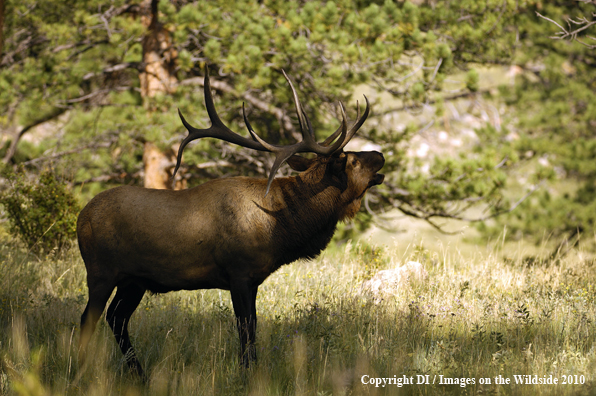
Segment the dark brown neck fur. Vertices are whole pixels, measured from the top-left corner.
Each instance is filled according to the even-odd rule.
[[[355,215],[360,205],[354,205],[353,201],[355,197],[351,197],[347,190],[347,180],[336,176],[332,172],[326,161],[294,177],[275,179],[274,186],[278,193],[270,200],[272,210],[261,209],[265,211],[275,219],[274,234],[280,255],[276,267],[287,264],[302,258],[309,259],[317,257],[330,241],[335,231],[338,221],[349,219]]]

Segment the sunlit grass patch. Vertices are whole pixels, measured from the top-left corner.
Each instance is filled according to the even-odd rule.
[[[0,380],[2,394],[148,394],[152,395],[243,394],[424,394],[451,393],[574,394],[594,391],[596,361],[595,332],[596,268],[586,255],[569,256],[549,265],[531,264],[519,258],[509,259],[496,250],[465,256],[453,247],[438,247],[435,252],[420,245],[379,247],[360,242],[332,249],[314,261],[297,263],[281,268],[260,287],[257,302],[258,320],[258,364],[247,371],[239,368],[239,345],[228,291],[204,290],[145,296],[130,323],[131,336],[141,363],[150,376],[145,386],[130,373],[107,325],[102,320],[92,342],[92,357],[87,368],[80,369],[77,360],[78,322],[86,301],[85,268],[75,249],[58,258],[39,259],[21,254],[17,246],[2,247],[2,269],[11,276],[3,278],[0,300],[2,374]],[[397,291],[374,299],[361,292],[361,284],[378,270],[396,267],[411,260],[421,262],[429,274],[427,281],[410,283]],[[475,383],[464,386],[434,384],[379,387],[362,384],[362,376],[391,378],[420,376],[475,379]],[[494,378],[499,375],[514,380],[514,375],[584,376],[584,385],[495,385]],[[492,384],[479,384],[481,378],[493,379]]]

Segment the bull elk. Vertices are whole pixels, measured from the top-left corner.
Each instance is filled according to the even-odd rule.
[[[303,140],[299,143],[283,146],[269,144],[257,135],[246,118],[243,107],[244,120],[252,139],[236,134],[223,124],[216,112],[207,72],[205,76],[204,93],[207,111],[212,124],[208,129],[195,129],[180,115],[182,122],[189,132],[179,148],[175,173],[179,168],[184,148],[190,141],[204,137],[212,137],[252,149],[274,153],[275,160],[268,179],[241,177],[219,178],[190,189],[179,191],[159,190],[128,186],[117,187],[100,193],[89,202],[79,215],[77,225],[78,244],[86,267],[89,299],[81,318],[80,361],[84,359],[85,351],[99,319],[114,289],[116,293],[107,310],[106,319],[130,368],[144,378],[144,373],[129,338],[128,323],[146,291],[165,293],[171,291],[219,288],[230,291],[241,344],[241,362],[245,366],[256,360],[255,339],[257,320],[255,304],[258,288],[268,276],[282,266],[303,258],[313,259],[327,246],[339,221],[352,218],[360,208],[362,198],[368,189],[383,182],[384,176],[378,173],[386,161],[380,152],[343,152],[344,147],[365,121],[370,111],[367,98],[364,112],[349,128],[344,109],[340,102],[341,126],[322,143],[317,143],[312,126],[303,109],[291,81],[284,72],[291,89]],[[285,161],[300,174],[290,177],[274,178],[276,172]],[[295,154],[315,153],[316,157],[309,159]]]

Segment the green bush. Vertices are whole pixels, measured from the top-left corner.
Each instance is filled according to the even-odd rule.
[[[80,208],[72,192],[67,188],[66,184],[56,179],[55,175],[49,170],[43,171],[35,181],[27,180],[24,172],[16,173],[9,167],[5,167],[1,172],[3,177],[7,180],[7,187],[0,195],[0,200],[10,224],[9,231],[13,236],[21,239],[33,253],[48,253],[54,249],[61,251],[76,235],[76,220]]]

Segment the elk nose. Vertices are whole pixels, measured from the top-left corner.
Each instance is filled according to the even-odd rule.
[[[374,152],[376,155],[375,157],[376,161],[374,161],[378,164],[378,168],[379,170],[383,167],[385,163],[385,159],[382,153],[376,151]]]
[[[376,172],[382,168],[385,164],[385,160],[383,154],[377,151],[369,151],[365,152],[355,153],[361,161],[366,164],[366,168]]]

